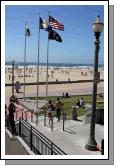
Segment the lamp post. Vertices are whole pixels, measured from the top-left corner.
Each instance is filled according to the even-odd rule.
[[[97,87],[97,83],[99,79],[98,66],[98,55],[100,47],[99,45],[100,43],[99,38],[101,34],[101,33],[103,30],[104,25],[101,21],[100,23],[100,16],[98,16],[95,23],[93,23],[93,31],[96,39],[95,44],[95,52],[94,65],[94,69],[93,84],[93,89],[92,104],[91,120],[90,125],[90,134],[89,139],[85,147],[87,150],[96,151],[97,149],[96,145],[97,145],[95,138],[95,129],[96,113],[96,103]]]
[[[13,59],[12,64],[12,95],[14,95],[14,69],[15,61]]]

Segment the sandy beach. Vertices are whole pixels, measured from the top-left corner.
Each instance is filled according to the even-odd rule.
[[[48,82],[51,81],[57,81],[55,80],[62,81],[66,81],[71,80],[69,81],[88,80],[92,80],[93,78],[93,68],[63,68],[49,67],[48,74],[49,74],[48,78]],[[61,96],[62,94],[63,93],[68,92],[70,96],[71,95],[90,94],[92,94],[93,83],[91,82],[88,82],[84,83],[80,83],[64,84],[60,84],[48,85],[48,96]],[[35,68],[26,68],[26,83],[38,82],[37,81],[37,69]],[[24,82],[24,78],[23,75],[24,69],[22,68],[17,68],[14,73],[15,77],[14,83],[16,83],[16,81],[20,81],[18,82],[22,83]],[[30,86],[26,86],[25,89],[26,96],[36,96],[37,88],[37,86],[35,85],[28,85]],[[5,83],[12,83],[12,69],[10,69],[6,68],[5,73]],[[45,82],[46,80],[46,68],[44,67],[40,67],[39,72],[39,81],[42,82],[42,81]],[[39,96],[45,96],[46,92],[46,85],[40,85],[39,88]],[[104,82],[100,82],[99,84],[98,82],[98,89],[97,93],[104,93]],[[6,96],[10,96],[12,94],[12,90],[11,86],[7,86],[6,88],[5,86],[5,94]],[[104,79],[104,72],[102,68],[99,68],[100,75],[100,79]],[[23,97],[23,86],[21,86],[20,93],[14,93],[19,97]]]
[[[66,81],[71,80],[69,81],[83,80],[87,80],[93,79],[93,69],[92,67],[84,68],[65,68],[49,67],[48,72],[48,81],[57,81],[55,80],[62,81]],[[37,69],[35,68],[26,68],[26,82],[37,82]],[[15,78],[15,82],[18,81],[21,83],[25,82],[24,81],[24,69],[22,68],[16,68],[14,72]],[[39,81],[42,82],[42,81],[45,82],[46,80],[46,68],[44,67],[40,67],[39,70]],[[5,83],[12,83],[12,69],[8,69],[8,67],[5,71]],[[104,72],[102,68],[99,68],[100,75],[100,79],[103,79],[104,77]]]

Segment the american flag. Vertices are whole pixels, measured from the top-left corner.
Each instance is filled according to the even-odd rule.
[[[64,25],[57,20],[50,16],[49,17],[49,23],[51,27],[55,29],[62,30],[64,31]]]

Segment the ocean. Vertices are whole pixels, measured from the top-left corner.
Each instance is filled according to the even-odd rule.
[[[69,68],[87,68],[95,66],[92,64],[78,64],[74,63],[76,64],[68,63],[49,63],[48,66],[50,67],[54,67]],[[37,67],[37,63],[33,62],[26,62],[25,65],[27,67]],[[15,66],[18,67],[23,67],[24,66],[24,62],[15,62]],[[12,62],[5,62],[5,67],[7,67],[11,68],[12,66]],[[40,66],[45,66],[46,68],[46,63],[40,63]],[[103,68],[105,66],[103,65],[99,65],[99,68]]]

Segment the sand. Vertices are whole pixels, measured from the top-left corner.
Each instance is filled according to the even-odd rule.
[[[78,68],[80,69],[74,68],[55,68],[51,67],[53,68],[49,68],[48,73],[49,74],[48,81],[57,81],[55,80],[62,81],[66,81],[71,80],[69,81],[86,80],[92,80],[93,78],[93,68]],[[88,82],[86,83],[82,83],[64,84],[60,84],[48,85],[48,96],[52,96],[53,95],[57,96],[61,96],[63,92],[68,92],[70,96],[71,95],[88,94],[92,94],[93,83]],[[27,70],[26,68],[26,73],[27,77],[26,78],[26,83],[30,83],[38,81],[37,80],[37,69],[35,68],[28,68]],[[26,86],[25,89],[25,95],[28,96],[36,96],[37,88],[37,86],[36,85],[32,85],[30,86]],[[14,71],[15,76],[15,80],[14,82],[18,81],[23,84],[24,80],[23,74],[24,70],[22,69],[15,69],[15,73]],[[39,80],[40,82],[44,81],[45,83],[46,79],[46,68],[41,67],[39,70]],[[12,70],[10,69],[6,69],[5,72],[5,83],[12,83]],[[45,96],[46,92],[46,85],[40,85],[39,88],[39,96]],[[97,93],[104,93],[104,82],[100,82],[98,85],[98,89]],[[12,89],[10,86],[6,86],[8,87],[5,87],[5,94],[6,96],[10,96],[12,93]],[[21,86],[20,93],[14,93],[19,97],[23,97],[23,86]],[[100,79],[104,79],[104,72],[101,68],[99,69],[100,75]]]
[[[79,69],[75,68],[62,68],[56,69],[52,67],[52,69],[51,67],[48,71],[49,78],[48,76],[48,81],[56,81],[57,78],[60,81],[68,81],[69,78],[71,81],[80,80],[93,79],[93,68],[86,69],[82,68]],[[36,82],[37,80],[37,69],[35,68],[28,68],[30,69],[26,69],[26,82]],[[23,75],[24,71],[24,69],[15,69],[14,76],[15,74],[15,82],[18,81],[23,83],[24,79]],[[40,68],[39,71],[39,80],[40,82],[43,81],[45,82],[46,80],[46,68]],[[8,70],[7,68],[6,72],[5,83],[12,83],[12,70]],[[101,69],[99,69],[100,73],[100,79],[103,79],[104,77],[104,71]]]

